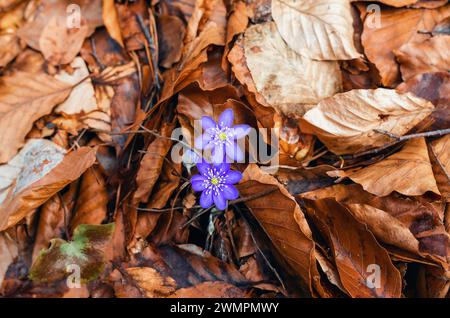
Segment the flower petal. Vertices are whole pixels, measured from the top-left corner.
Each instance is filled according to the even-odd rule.
[[[207,184],[205,181],[205,177],[204,177],[201,175],[193,175],[191,179],[192,189],[197,192],[200,191],[202,191],[206,189]]]
[[[200,204],[204,209],[208,208],[213,204],[213,200],[212,191],[203,191],[200,197]]]
[[[219,163],[221,164],[216,164],[214,165],[217,173],[219,175],[223,175],[227,174],[230,169],[230,164],[226,163]]]
[[[225,199],[230,200],[234,200],[238,198],[239,197],[239,193],[237,189],[232,185],[224,185],[222,188],[222,192]]]
[[[203,159],[201,162],[197,163],[197,168],[201,175],[205,176],[211,168],[211,165]]]
[[[208,133],[204,133],[204,134],[195,138],[194,144],[195,148],[199,149],[203,149],[209,144],[212,139],[212,136]]]
[[[219,144],[214,147],[212,151],[212,157],[211,159],[214,164],[219,164],[224,162],[225,151],[224,147],[225,148],[223,144]]]
[[[224,180],[226,184],[235,184],[239,182],[242,178],[243,177],[241,173],[237,171],[231,170],[230,170],[226,176],[225,180]]]
[[[244,158],[244,155],[238,144],[233,142],[234,143],[227,143],[226,146],[226,153],[228,157],[232,159],[232,161],[237,162],[243,162]]]
[[[200,156],[195,152],[191,149],[185,149],[183,153],[182,160],[185,165],[192,165],[197,163],[200,162]]]
[[[220,191],[214,194],[213,195],[213,199],[216,206],[219,210],[225,210],[227,206],[227,202],[223,194]]]
[[[222,112],[221,116],[220,114],[218,125],[219,123],[219,128],[230,127],[232,127],[234,118],[234,114],[232,109],[230,108]]]
[[[233,127],[234,138],[236,139],[240,139],[244,137],[250,133],[251,127],[248,125],[242,124],[244,125],[237,125]]]
[[[216,123],[211,117],[207,116],[203,116],[201,120],[202,122],[202,127],[205,131],[206,130],[217,127],[216,126]]]

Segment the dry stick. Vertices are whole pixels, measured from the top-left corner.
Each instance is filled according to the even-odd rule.
[[[245,197],[230,201],[228,205],[235,205],[239,203],[249,201],[265,196],[274,192],[279,189],[277,188],[272,188],[274,189],[267,190],[257,194],[246,197]],[[203,210],[196,214],[188,221],[184,224],[180,226],[180,230],[181,229],[185,227],[190,224],[196,219],[210,210],[214,206],[212,206],[207,209]],[[189,209],[201,208],[201,206],[197,205]]]
[[[355,153],[351,158],[356,158],[371,154],[377,154],[382,151],[401,142],[417,138],[425,137],[440,136],[445,135],[450,133],[450,129],[445,129],[414,134],[399,136],[386,131],[376,129],[373,131],[380,133],[389,137],[396,140],[395,141],[388,143],[377,148],[365,151],[359,153]]]

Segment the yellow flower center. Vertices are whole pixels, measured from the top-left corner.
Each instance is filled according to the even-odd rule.
[[[225,141],[227,138],[227,134],[223,132],[219,133],[219,138],[221,141]]]
[[[212,183],[210,184],[217,185],[218,185],[219,181],[216,177],[213,177],[210,182]]]

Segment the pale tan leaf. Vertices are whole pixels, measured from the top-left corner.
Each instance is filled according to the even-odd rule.
[[[431,113],[434,108],[433,104],[410,93],[400,94],[393,90],[380,88],[373,90],[354,90],[336,95],[321,102],[314,108],[308,111],[304,116],[301,124],[303,132],[313,133],[332,151],[337,154],[353,153],[386,144],[392,140],[385,135],[374,131],[376,129],[386,131],[399,136],[403,135]]]
[[[354,46],[353,39],[353,20],[351,12],[350,0],[305,0],[301,1],[293,0],[272,0],[272,15],[275,22],[282,37],[294,51],[304,56],[317,60],[349,60],[361,57]]]
[[[0,166],[0,203],[1,205],[9,193],[17,193],[42,178],[47,174],[63,160],[66,151],[52,142],[44,139],[30,139],[17,155],[6,164]]]
[[[170,295],[169,299],[170,298],[245,298],[245,295],[243,291],[237,287],[225,282],[216,281],[212,282],[204,282],[197,285],[191,287],[178,289],[174,294]]]
[[[384,196],[388,195],[394,191],[410,196],[421,195],[428,191],[440,194],[436,184],[428,154],[427,147],[424,138],[419,138],[408,141],[400,151],[374,164],[362,169],[354,171],[347,171],[340,174],[341,176],[345,176],[362,185],[365,190],[379,196]]]
[[[450,175],[450,135],[446,135],[446,136],[440,138],[432,142],[432,147],[435,154],[443,168],[449,177]]]
[[[91,79],[89,78],[89,72],[85,63],[81,57],[76,57],[70,65],[74,72],[70,74],[65,71],[61,71],[59,74],[55,75],[55,78],[72,86],[76,85],[66,100],[55,108],[55,113],[63,113],[68,115],[72,115],[82,113],[88,113],[97,109],[97,104]]]
[[[275,24],[271,22],[252,26],[246,30],[244,39],[245,57],[257,90],[271,106],[287,113],[293,112],[303,115],[305,108],[304,104],[316,103],[325,98],[333,95],[341,90],[341,77],[338,62],[330,61],[314,61],[300,55],[288,47],[279,34]]]
[[[176,288],[176,283],[174,279],[170,277],[164,277],[154,269],[149,267],[136,267],[132,268],[127,268],[126,271],[133,279],[139,287],[146,297],[151,298],[168,296],[174,292]]]
[[[83,147],[70,153],[50,171],[42,178],[30,184],[26,183],[25,188],[21,187],[19,191],[11,192],[7,196],[0,207],[0,230],[3,230],[16,224],[36,208],[44,203],[60,190],[70,183],[79,178],[84,171],[93,165],[96,159],[96,152],[95,148]],[[44,160],[33,164],[37,172],[40,171],[53,162]],[[26,177],[31,178],[27,173]]]
[[[18,71],[9,76],[5,76],[0,79],[0,143],[2,146],[0,150],[0,164],[9,161],[23,144],[25,136],[31,129],[34,122],[41,117],[50,113],[55,105],[63,101],[69,94],[72,86],[62,82],[44,73],[34,73],[34,74]]]

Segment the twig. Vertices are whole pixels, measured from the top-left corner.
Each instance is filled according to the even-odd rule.
[[[450,133],[450,128],[446,129],[432,131],[419,133],[401,136],[398,136],[387,131],[375,129],[374,131],[388,136],[393,139],[394,139],[398,142],[404,141],[412,139],[424,137],[441,136],[445,135]]]

